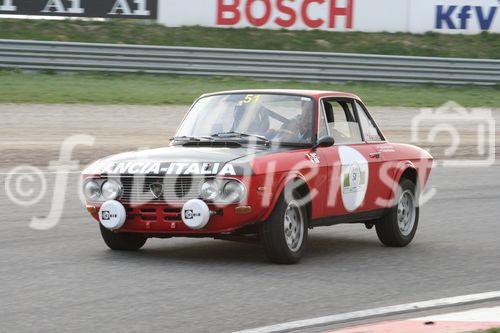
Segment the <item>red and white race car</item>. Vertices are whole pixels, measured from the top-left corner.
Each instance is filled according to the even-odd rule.
[[[302,90],[253,90],[221,92],[203,95],[193,105],[183,121],[169,147],[114,155],[95,162],[83,172],[83,189],[87,202],[87,209],[99,223],[103,239],[110,248],[116,250],[138,250],[150,237],[211,237],[219,239],[261,241],[270,260],[279,263],[296,263],[305,252],[308,229],[342,223],[363,223],[370,229],[375,226],[379,239],[386,245],[401,247],[410,243],[416,233],[419,216],[419,195],[426,183],[432,166],[432,158],[426,151],[414,146],[388,142],[359,98],[348,93]]]

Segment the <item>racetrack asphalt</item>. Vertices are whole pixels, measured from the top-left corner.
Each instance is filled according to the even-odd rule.
[[[421,209],[420,225],[414,242],[407,248],[387,248],[380,244],[373,229],[367,231],[363,225],[342,225],[311,230],[307,254],[298,265],[284,266],[270,264],[259,245],[226,242],[208,239],[185,239],[149,240],[144,249],[136,253],[116,253],[107,249],[100,237],[97,223],[91,220],[77,197],[78,174],[70,174],[61,220],[54,228],[44,231],[34,230],[28,226],[33,216],[44,217],[50,212],[55,174],[46,174],[47,193],[38,204],[26,207],[14,205],[3,189],[7,178],[6,174],[0,174],[0,222],[0,331],[9,332],[99,331],[104,332],[228,332],[289,321],[403,303],[496,290],[500,290],[500,203],[500,164],[488,167],[436,167],[429,182],[437,193]],[[44,166],[54,155],[52,149],[60,136],[76,132],[84,133],[96,131],[91,120],[85,126],[69,112],[67,117],[53,117],[64,113],[50,111],[48,106],[37,118],[30,118],[33,132],[26,132],[26,124],[21,122],[2,138],[1,154],[10,158],[2,160],[0,173],[5,173],[18,164],[36,160],[36,165]],[[93,155],[87,149],[76,152],[83,162],[108,150],[148,146],[160,130],[139,124],[140,131],[133,131],[125,138],[114,136],[121,143],[111,148],[105,144],[114,140],[112,134],[107,141],[98,137],[98,152]],[[387,129],[393,123],[405,124],[408,114],[385,120]],[[102,122],[95,126],[117,126],[126,120],[116,118],[115,122]],[[2,107],[0,111],[4,120],[7,112],[23,106]],[[46,141],[37,139],[36,131],[48,137]],[[48,119],[55,129],[47,129]],[[133,141],[144,134],[147,138]],[[72,130],[73,122],[79,129]],[[21,141],[14,140],[16,134]]]

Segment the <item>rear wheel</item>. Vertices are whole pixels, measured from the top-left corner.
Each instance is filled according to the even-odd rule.
[[[141,248],[147,241],[147,237],[140,234],[128,233],[116,233],[111,231],[107,229],[99,223],[102,237],[104,241],[109,248],[113,250],[124,251],[135,251]]]
[[[305,250],[308,232],[308,219],[306,209],[301,202],[299,194],[294,190],[291,196],[281,195],[269,219],[260,225],[260,237],[265,249],[268,258],[273,262],[281,264],[293,264],[298,262],[301,258]],[[290,196],[289,200],[285,199]]]
[[[388,213],[375,224],[378,237],[383,244],[393,247],[403,247],[409,244],[414,237],[417,229],[419,216],[419,210],[416,192],[416,187],[414,183],[407,179],[403,179],[400,184],[396,197],[397,199],[394,206],[390,209]]]

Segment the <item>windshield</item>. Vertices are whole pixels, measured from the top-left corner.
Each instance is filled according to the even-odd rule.
[[[239,137],[249,139],[253,137],[266,139],[272,142],[285,143],[311,143],[313,136],[313,99],[306,97],[289,95],[257,94],[228,94],[224,95],[215,95],[202,98],[195,104],[181,125],[175,138],[204,138]]]

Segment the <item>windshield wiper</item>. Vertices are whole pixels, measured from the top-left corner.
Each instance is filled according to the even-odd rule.
[[[181,140],[190,141],[194,141],[198,142],[202,140],[200,139],[204,139],[213,141],[213,138],[210,136],[195,137],[193,136],[176,136],[178,137],[174,137],[170,140]]]
[[[173,140],[183,140],[196,141],[200,141],[200,139],[195,137],[189,136],[177,136],[170,139]]]
[[[238,136],[236,137],[254,138],[258,139],[267,144],[271,143],[270,142],[266,137],[260,135],[254,134],[243,133],[234,131],[228,131],[230,132],[225,132],[213,134],[212,137],[222,138],[227,137],[233,137]]]

